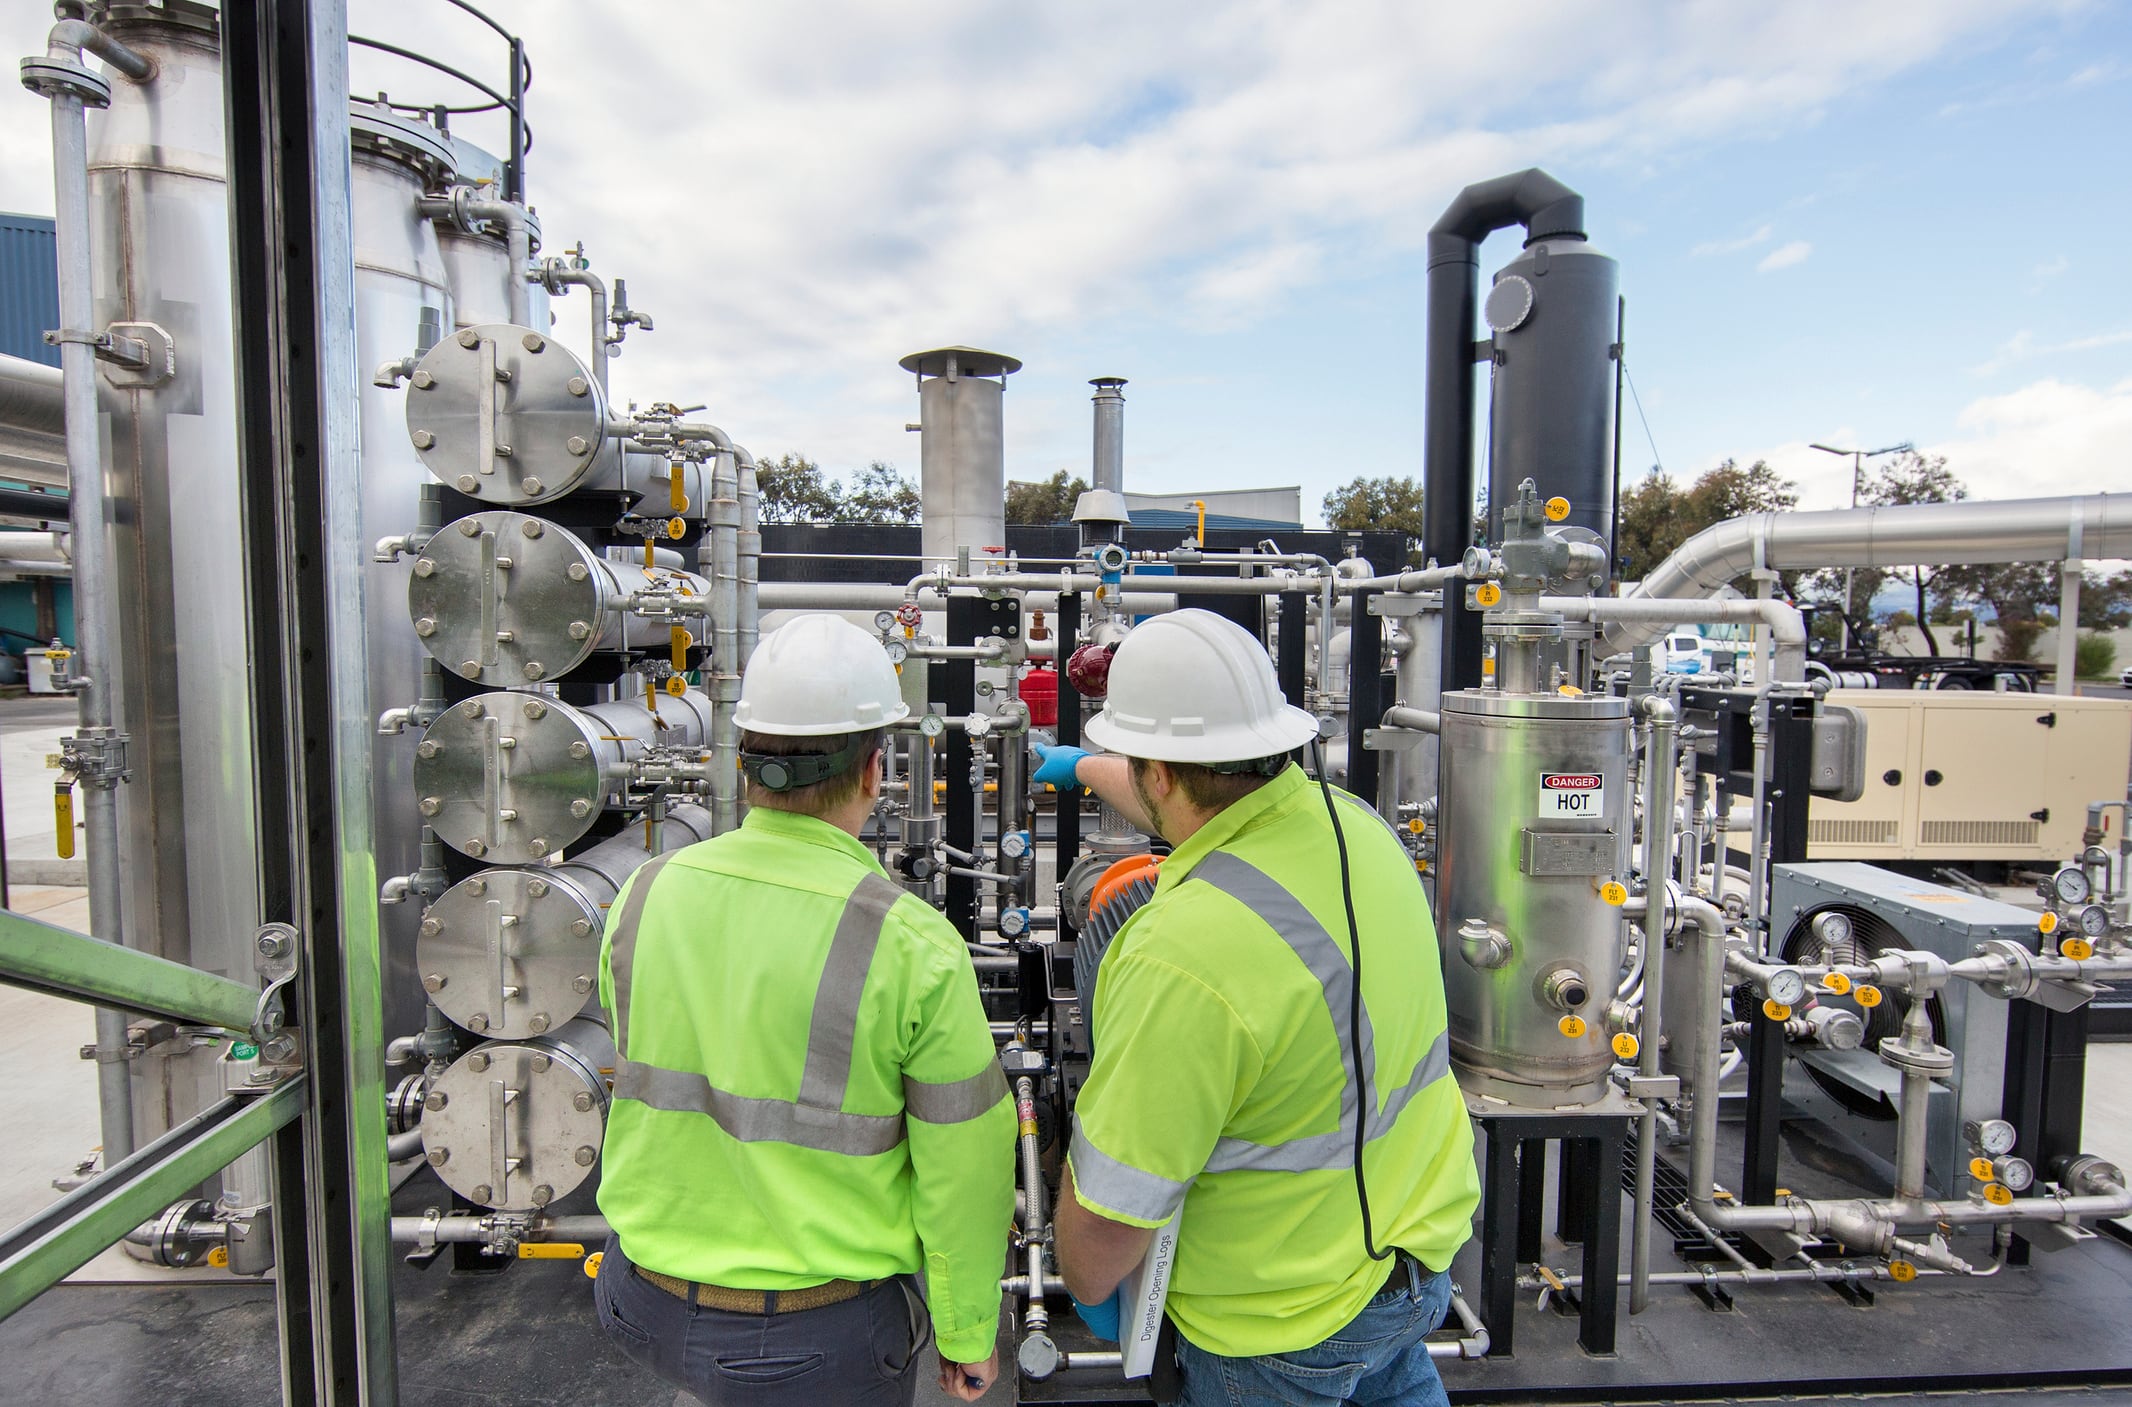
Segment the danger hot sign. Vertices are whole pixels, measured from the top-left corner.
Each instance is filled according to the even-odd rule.
[[[1585,772],[1552,772],[1541,775],[1537,810],[1542,818],[1597,817],[1605,812],[1605,780],[1602,774]]]

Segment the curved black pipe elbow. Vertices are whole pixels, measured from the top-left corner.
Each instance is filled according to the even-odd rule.
[[[1454,198],[1429,234],[1430,263],[1445,257],[1471,258],[1473,247],[1494,231],[1517,223],[1527,230],[1527,243],[1544,238],[1585,239],[1583,197],[1540,169],[1530,169],[1469,185]]]

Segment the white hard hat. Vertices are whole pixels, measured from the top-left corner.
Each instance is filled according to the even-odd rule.
[[[762,638],[748,662],[735,715],[739,728],[757,733],[790,736],[830,735],[884,727],[908,716],[897,675],[879,641],[838,615],[811,614],[800,616]]]
[[[1205,764],[1246,761],[1288,753],[1319,734],[1316,718],[1284,701],[1269,654],[1249,633],[1228,619],[1205,610],[1187,609],[1151,618],[1133,629],[1117,648],[1111,667],[1105,708],[1085,725],[1086,738],[1112,753],[1161,761]]]

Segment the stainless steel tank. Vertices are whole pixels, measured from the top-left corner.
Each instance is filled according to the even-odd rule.
[[[1616,989],[1623,950],[1622,912],[1602,898],[1602,886],[1629,873],[1631,729],[1626,699],[1464,690],[1442,697],[1437,878],[1452,1056],[1465,1089],[1523,1106],[1554,1107],[1590,1101],[1604,1092],[1613,1060],[1606,1011]]]
[[[463,1028],[495,1038],[512,1039],[542,1034],[577,1016],[594,998],[604,916],[627,878],[654,853],[646,838],[647,826],[633,823],[622,833],[555,866],[485,870],[454,885],[423,915],[418,948],[422,985],[445,1016]],[[674,850],[711,837],[711,813],[698,805],[675,806],[657,826],[657,851]]]
[[[362,540],[368,543],[416,530],[421,490],[432,480],[402,429],[404,391],[375,385],[370,374],[382,364],[425,352],[450,328],[450,299],[434,225],[416,209],[426,189],[447,178],[451,151],[435,130],[369,104],[351,105],[352,161],[351,208],[356,261],[354,285],[358,363],[363,375],[360,410]],[[416,704],[422,688],[422,657],[390,602],[404,591],[407,564],[364,562],[369,713],[373,717]],[[377,875],[382,879],[410,875],[420,864],[421,820],[413,807],[414,738],[406,733],[379,735],[373,728],[371,787]],[[419,1029],[422,1018],[414,963],[415,905],[381,905],[379,912],[387,1030]]]
[[[255,751],[244,586],[233,552],[240,514],[229,225],[221,70],[212,8],[175,0],[149,15],[136,8],[110,18],[109,32],[157,66],[146,82],[113,81],[111,106],[87,115],[96,326],[133,322],[126,334],[171,351],[168,374],[101,367],[115,627],[116,655],[92,664],[115,688],[131,777],[118,790],[126,944],[251,984],[258,912]],[[143,1144],[222,1096],[214,1050],[204,1049],[134,1061],[136,1134]]]
[[[641,700],[624,699],[582,708],[535,694],[491,692],[452,706],[433,722],[418,745],[413,778],[418,809],[442,841],[470,857],[508,866],[541,862],[572,845],[589,831],[602,811],[623,804],[631,764],[653,747],[700,751],[709,740],[711,705],[705,694],[693,690],[678,696],[658,695],[656,713]]]
[[[651,590],[671,595],[684,604],[709,600],[710,582],[686,571],[611,559],[566,529],[522,513],[502,510],[472,514],[442,528],[415,559],[407,588],[407,612],[417,639],[446,670],[492,688],[514,687],[564,677],[597,651],[668,648],[675,624],[700,637],[708,634],[702,615],[682,614],[670,621],[639,616],[626,609],[631,597]],[[406,633],[398,632],[404,654]]]
[[[501,231],[467,232],[443,221],[437,231],[454,310],[452,330],[510,321],[510,257]],[[483,159],[500,167],[500,161],[453,137],[452,143],[462,180],[478,179],[475,172]],[[544,332],[552,328],[549,294],[537,281],[527,284],[532,326]],[[539,220],[531,211],[527,217],[533,248],[539,249]]]
[[[899,365],[918,376],[921,434],[922,551],[927,564],[953,560],[959,546],[977,550],[1005,543],[1003,421],[1004,378],[1022,367],[1018,359],[963,346],[910,354]]]
[[[468,496],[491,503],[516,506],[548,502],[568,494],[599,467],[608,426],[606,398],[587,367],[562,344],[546,334],[506,323],[464,327],[426,352],[411,377],[404,412],[409,440],[437,480]]]
[[[448,1187],[475,1204],[502,1211],[532,1211],[572,1192],[593,1174],[602,1141],[616,1056],[611,1036],[598,1020],[580,1017],[551,1034],[486,1044],[464,1055],[430,1084],[420,1130],[427,1162]]]

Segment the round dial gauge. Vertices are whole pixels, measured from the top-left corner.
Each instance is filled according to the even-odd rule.
[[[886,632],[894,628],[897,623],[897,617],[894,611],[888,610],[882,610],[876,613],[874,620],[877,630]]]
[[[1766,994],[1770,1000],[1786,1006],[1795,1006],[1802,1002],[1806,993],[1806,982],[1803,974],[1792,968],[1782,968],[1770,973],[1766,983]]]
[[[905,662],[909,653],[908,648],[902,640],[890,639],[884,642],[884,651],[891,664],[899,666]]]
[[[2078,916],[2078,925],[2082,934],[2092,940],[2108,936],[2111,924],[2108,908],[2101,904],[2089,904],[2082,908]]]
[[[2077,867],[2068,867],[2057,871],[2051,882],[2051,891],[2060,902],[2070,905],[2086,904],[2092,891],[2085,873]]]
[[[1994,1158],[2002,1157],[2011,1151],[2016,1141],[2016,1131],[2011,1123],[1998,1119],[1989,1119],[1977,1122],[1972,1132],[1972,1137],[1983,1153]]]
[[[945,734],[946,728],[945,720],[939,715],[934,713],[928,713],[920,719],[920,730],[927,738],[938,738]]]
[[[1996,1180],[2015,1193],[2027,1191],[2035,1181],[2033,1166],[2023,1159],[2008,1156],[1994,1158],[1993,1169]]]

